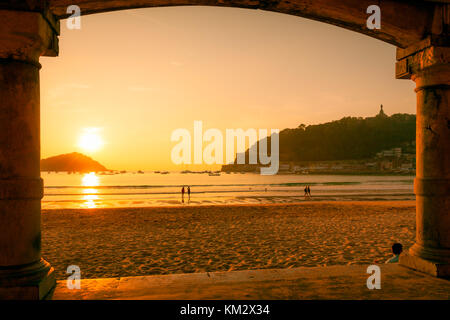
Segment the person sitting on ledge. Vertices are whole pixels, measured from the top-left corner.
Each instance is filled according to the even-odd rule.
[[[402,244],[398,243],[394,243],[392,246],[392,249],[393,257],[392,257],[385,262],[387,263],[395,263],[399,262],[399,257],[403,249]]]

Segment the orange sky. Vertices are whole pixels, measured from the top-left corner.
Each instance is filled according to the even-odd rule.
[[[63,20],[61,24],[60,56],[56,58],[41,57],[41,106],[42,158],[77,151],[90,155],[110,169],[150,170],[155,169],[179,170],[199,167],[175,166],[170,160],[171,149],[176,143],[170,141],[172,130],[185,127],[193,133],[193,120],[202,120],[204,129],[217,128],[225,132],[225,128],[276,128],[297,127],[300,123],[313,124],[339,119],[345,116],[372,116],[378,112],[380,103],[384,105],[386,113],[415,113],[414,82],[394,79],[395,47],[372,38],[326,24],[292,16],[269,12],[230,8],[190,7],[172,7],[131,10],[82,17],[82,30],[68,30]],[[99,151],[88,151],[78,147],[78,140],[87,128],[95,128],[105,142]]]

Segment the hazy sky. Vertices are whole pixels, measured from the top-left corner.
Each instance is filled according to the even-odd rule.
[[[110,169],[186,169],[190,166],[175,166],[170,159],[171,148],[177,143],[170,141],[172,130],[184,127],[193,133],[193,120],[203,120],[204,129],[217,128],[225,132],[225,128],[276,128],[297,127],[300,123],[313,124],[339,119],[345,116],[372,116],[379,112],[379,105],[383,103],[386,113],[415,113],[414,85],[412,81],[395,79],[395,47],[360,34],[322,23],[283,14],[243,9],[204,7],[173,7],[130,10],[82,17],[80,30],[68,30],[64,20],[61,24],[60,55],[55,58],[41,57],[41,106],[42,158],[77,151],[90,155]],[[90,152],[78,146],[78,141],[87,128],[94,128],[105,143],[100,150]]]

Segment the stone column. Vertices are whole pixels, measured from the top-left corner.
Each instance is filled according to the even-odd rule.
[[[58,24],[53,25],[42,13],[34,12],[0,10],[0,214],[0,299],[44,299],[55,285],[54,269],[41,258],[41,247],[40,202],[43,195],[43,183],[40,177],[40,125],[39,56],[43,54],[55,55],[57,51],[57,40]]]
[[[416,206],[416,242],[407,254],[401,254],[400,263],[408,267],[440,277],[450,277],[450,109],[449,105],[450,97],[450,47],[444,41],[428,38],[417,45],[406,49],[398,49],[397,54],[398,61],[396,68],[397,78],[407,78],[416,82],[417,106],[416,147],[416,165],[417,169],[415,182]]]

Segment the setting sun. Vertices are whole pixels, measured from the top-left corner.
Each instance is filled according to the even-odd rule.
[[[87,128],[83,130],[83,132],[79,138],[78,145],[79,147],[85,151],[89,152],[93,152],[97,151],[102,148],[103,144],[103,140],[99,134],[98,133],[99,129],[97,128]]]

